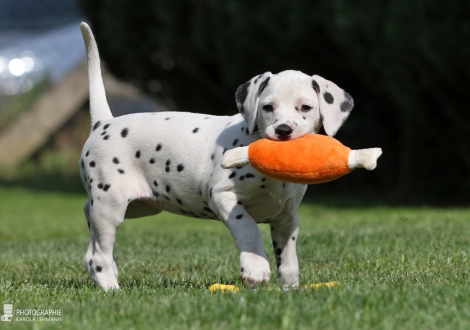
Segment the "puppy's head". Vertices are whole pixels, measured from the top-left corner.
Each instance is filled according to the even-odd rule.
[[[236,92],[236,100],[239,111],[247,122],[251,133],[256,132],[261,137],[266,137],[273,140],[286,140],[298,138],[308,133],[317,133],[322,125],[329,136],[334,136],[349,115],[353,107],[353,100],[350,95],[333,83],[317,75],[309,76],[299,71],[288,70],[274,75],[268,72],[253,78],[238,88]]]

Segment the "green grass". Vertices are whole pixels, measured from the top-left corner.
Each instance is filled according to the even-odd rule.
[[[302,289],[284,292],[276,286],[274,273],[270,284],[261,287],[255,292],[247,288],[235,293],[210,293],[207,287],[216,282],[241,284],[238,278],[238,256],[234,241],[223,225],[218,222],[177,217],[168,213],[149,218],[126,221],[119,230],[115,253],[120,272],[121,291],[105,293],[92,284],[82,264],[88,240],[87,226],[82,211],[85,195],[29,191],[25,189],[0,188],[0,302],[9,302],[22,309],[62,309],[61,322],[24,322],[0,323],[0,329],[101,329],[313,329],[468,329],[470,325],[470,281],[469,272],[470,232],[470,209],[450,209],[383,207],[336,207],[306,204],[300,208],[301,228],[298,243]],[[307,284],[339,280],[343,285],[334,288],[309,290]],[[267,226],[261,225],[263,236],[273,270],[275,266]]]

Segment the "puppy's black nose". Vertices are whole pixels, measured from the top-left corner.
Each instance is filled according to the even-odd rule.
[[[285,140],[289,139],[293,130],[289,125],[285,124],[282,124],[276,127],[275,131],[276,134],[280,140]]]

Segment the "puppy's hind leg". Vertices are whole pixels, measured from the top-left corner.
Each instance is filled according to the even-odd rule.
[[[102,194],[97,198],[93,198],[93,203],[88,205],[88,212],[90,223],[90,244],[85,259],[89,273],[94,282],[100,286],[106,291],[110,289],[119,289],[117,278],[117,268],[114,260],[113,249],[117,230],[123,221],[127,205],[126,201],[114,196],[108,192],[106,195]],[[91,257],[89,259],[90,251],[91,246]]]
[[[86,269],[90,272],[91,258],[92,260],[93,251],[93,247],[94,241],[93,237],[91,233],[90,222],[90,204],[92,204],[93,199],[91,199],[85,203],[84,208],[84,212],[87,222],[88,227],[90,234],[90,239],[86,254],[85,253],[84,261],[84,265]]]
[[[95,243],[95,242],[90,226],[90,208],[93,204],[93,199],[90,199],[84,206],[84,211],[87,222],[88,227],[90,234],[90,239],[87,251],[84,258],[84,263],[85,267],[88,271],[90,274],[90,268],[92,263],[91,261],[93,254],[93,247]],[[113,271],[116,278],[118,277],[118,271],[116,263],[113,254]]]

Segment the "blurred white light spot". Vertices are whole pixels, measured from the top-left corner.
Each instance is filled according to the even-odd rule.
[[[24,66],[25,73],[31,71],[34,67],[34,62],[33,58],[32,58],[28,56],[24,57],[20,60],[23,62]]]
[[[12,75],[13,74],[15,76],[21,76],[25,71],[25,66],[22,60],[15,58],[10,61],[8,67]]]
[[[19,86],[18,82],[17,82],[13,80],[8,80],[4,85],[4,90],[7,95],[13,95],[18,93],[19,89],[20,86]]]

